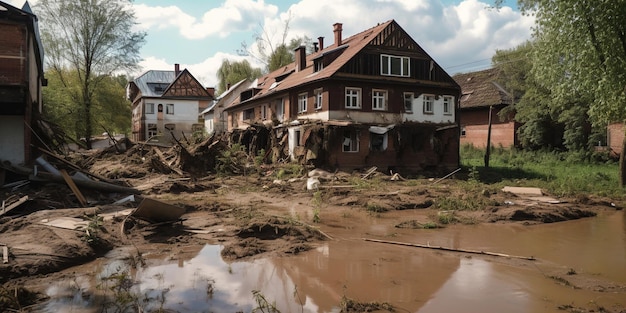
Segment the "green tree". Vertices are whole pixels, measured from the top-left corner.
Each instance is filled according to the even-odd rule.
[[[86,141],[87,148],[91,148],[91,135],[97,132],[97,128],[93,121],[101,118],[99,110],[94,110],[94,104],[100,100],[96,98],[102,88],[106,89],[105,81],[114,73],[135,69],[139,60],[139,50],[145,39],[145,33],[134,31],[135,19],[130,0],[40,0],[36,6],[41,21],[42,39],[46,53],[46,62],[48,73],[57,75],[60,83],[69,95],[56,97],[59,100],[64,99],[75,104],[68,112],[69,123],[75,124],[74,129],[79,130]]]
[[[614,121],[622,121],[626,116],[626,26],[626,1],[604,0],[519,0],[518,3],[524,12],[535,15],[536,21],[533,35],[535,42],[533,56],[533,74],[540,83],[551,92],[552,98],[562,104],[583,105],[593,125],[602,126]],[[622,149],[620,168],[620,183],[622,187],[626,181],[624,150]],[[571,101],[572,95],[581,101]]]
[[[224,59],[217,73],[218,79],[219,80],[217,92],[219,94],[227,90],[227,87],[236,83],[244,79],[254,79],[260,77],[262,73],[261,69],[257,68],[253,68],[247,60],[243,60],[239,62],[234,62],[227,59]]]

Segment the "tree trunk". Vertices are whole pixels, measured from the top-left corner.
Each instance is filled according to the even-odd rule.
[[[619,186],[623,188],[625,184],[626,186],[626,156],[624,155],[626,148],[626,137],[625,135],[622,141],[622,150],[619,154]]]

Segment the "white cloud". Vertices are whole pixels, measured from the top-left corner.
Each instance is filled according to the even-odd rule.
[[[263,16],[277,15],[278,9],[275,5],[266,5],[263,1],[241,0],[228,0],[219,7],[211,9],[204,13],[200,20],[184,12],[176,6],[170,6],[164,7],[158,6],[154,7],[143,4],[134,5],[136,15],[140,28],[146,30],[156,27],[157,29],[176,28],[182,36],[188,39],[201,39],[213,36],[218,36],[223,38],[234,32],[249,31],[253,29],[263,22]]]

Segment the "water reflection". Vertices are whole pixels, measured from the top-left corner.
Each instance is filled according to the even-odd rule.
[[[464,311],[487,312],[553,312],[558,305],[574,303],[581,305],[594,301],[625,305],[618,294],[600,293],[563,286],[546,277],[533,261],[516,267],[488,258],[400,246],[366,242],[359,239],[349,239],[350,233],[332,229],[341,239],[328,242],[311,251],[296,256],[261,259],[250,262],[224,262],[220,255],[221,246],[199,246],[188,257],[151,255],[146,266],[136,266],[121,258],[129,255],[128,251],[110,255],[109,259],[87,265],[95,273],[78,276],[70,282],[59,282],[48,290],[52,298],[41,312],[101,312],[99,308],[107,302],[115,301],[115,297],[104,298],[102,285],[121,283],[105,279],[124,273],[131,283],[128,287],[147,311],[161,308],[177,312],[251,312],[257,305],[251,291],[258,290],[270,303],[274,301],[281,312],[338,312],[342,296],[361,301],[389,302],[400,311],[427,313]],[[451,227],[438,230],[396,230],[394,240],[498,252],[517,255],[534,256],[549,262],[611,279],[617,282],[626,282],[626,218],[621,211],[588,219],[564,223],[529,226],[517,225],[484,225]],[[372,235],[390,234],[391,230],[373,226]]]

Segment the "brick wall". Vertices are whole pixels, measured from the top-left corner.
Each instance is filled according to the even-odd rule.
[[[612,151],[619,155],[622,149],[622,143],[624,139],[624,128],[622,123],[612,123],[607,128],[607,144]]]

